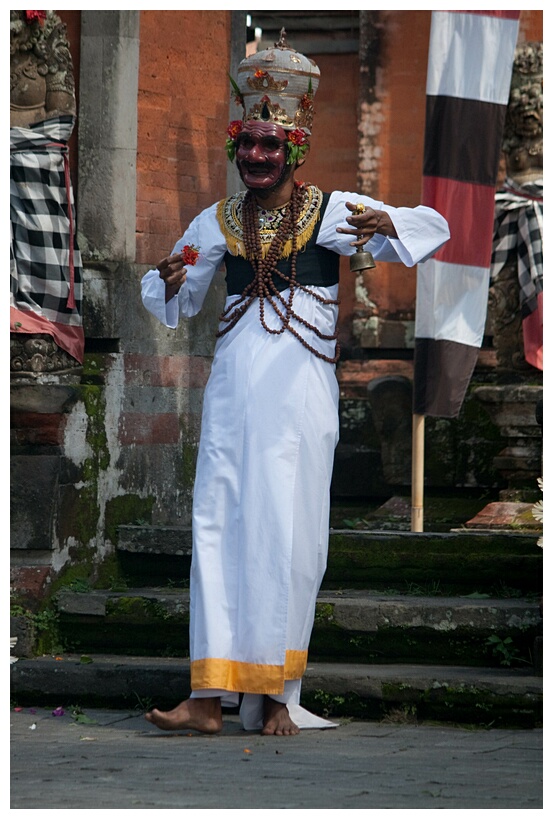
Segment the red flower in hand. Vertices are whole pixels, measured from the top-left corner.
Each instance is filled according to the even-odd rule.
[[[199,249],[193,245],[185,245],[181,251],[183,260],[185,266],[193,266],[196,264],[199,254]]]

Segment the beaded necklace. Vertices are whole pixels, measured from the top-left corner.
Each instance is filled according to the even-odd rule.
[[[275,230],[268,250],[263,251],[260,233],[260,214],[255,198],[249,190],[245,193],[242,209],[242,228],[246,257],[253,267],[255,275],[239,297],[229,305],[221,315],[219,320],[227,325],[216,334],[220,338],[233,328],[255,299],[259,299],[259,312],[260,322],[266,332],[278,336],[288,330],[315,356],[330,363],[337,363],[340,352],[337,342],[334,357],[326,356],[308,343],[291,323],[292,318],[323,340],[336,340],[337,332],[331,335],[323,334],[319,329],[297,314],[293,308],[294,293],[298,288],[323,304],[339,304],[339,300],[327,299],[298,282],[296,276],[296,266],[298,250],[298,224],[307,193],[305,184],[296,182],[289,203],[276,211],[260,211],[263,219],[262,230]],[[283,245],[291,241],[292,250],[290,260],[290,275],[278,270],[277,263],[282,256]],[[266,300],[280,319],[280,327],[276,329],[268,327],[265,318],[265,304]],[[288,284],[289,296],[285,299],[275,284],[272,276],[278,276]],[[275,228],[269,223],[268,216],[274,216]]]
[[[246,192],[242,191],[232,195],[218,204],[216,216],[220,228],[225,238],[230,255],[246,257],[243,226],[243,209]],[[324,194],[314,185],[305,186],[306,194],[299,213],[297,229],[297,245],[298,251],[302,250],[308,242],[316,228],[319,218]],[[268,209],[257,206],[257,210],[259,218],[259,232],[263,256],[267,254],[273,237],[284,215],[287,205],[274,209]],[[281,249],[280,259],[288,258],[292,252],[292,238],[290,234]]]

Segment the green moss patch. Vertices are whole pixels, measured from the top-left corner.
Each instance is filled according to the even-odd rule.
[[[117,529],[118,525],[141,523],[151,523],[152,512],[155,501],[154,496],[141,497],[136,494],[129,493],[117,496],[106,502],[105,511],[105,528],[106,536],[113,544],[117,543],[118,534]]]
[[[332,532],[330,538],[328,565],[324,580],[325,587],[347,586],[361,588],[365,586],[373,589],[398,588],[408,584],[428,585],[433,584],[457,593],[487,592],[501,585],[538,593],[542,587],[543,556],[534,536],[514,535],[509,537],[502,534],[486,536],[467,534],[439,534]]]

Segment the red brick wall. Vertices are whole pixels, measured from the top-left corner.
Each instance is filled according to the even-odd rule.
[[[310,151],[302,177],[306,181],[316,184],[324,191],[343,190],[355,191],[357,186],[358,145],[357,114],[359,87],[359,61],[356,54],[341,55],[310,55],[321,69],[321,78],[315,99],[315,116]],[[347,259],[341,259],[340,311],[341,343],[347,342],[350,336],[351,314],[353,310],[354,293]]]
[[[226,194],[226,155],[224,150],[230,93],[227,69],[230,58],[230,11],[142,11],[140,21],[141,39],[138,102],[137,205],[137,264],[153,264],[168,253],[191,220],[199,211]]]
[[[229,86],[225,68],[229,60],[230,14],[224,11],[141,11],[141,40],[138,108],[137,263],[151,264],[169,251],[190,220],[203,208],[225,194],[226,159],[223,148],[229,98]],[[431,11],[391,11],[382,13],[385,26],[383,64],[378,83],[383,119],[380,134],[379,196],[390,204],[414,206],[420,201],[424,129],[426,66]],[[311,153],[306,164],[304,176],[325,190],[357,188],[357,105],[359,82],[359,63],[356,55],[312,55],[321,69],[321,81],[316,98],[316,114]],[[372,277],[381,312],[393,315],[413,312],[415,296],[415,274],[403,266],[380,264]],[[342,337],[347,339],[354,305],[353,279],[348,274],[347,262],[342,262],[341,313]],[[78,99],[80,11],[59,11],[60,16],[66,24],[74,63]],[[543,11],[533,10],[521,13],[519,40],[543,40]],[[70,143],[73,185],[77,186],[77,128]]]
[[[382,65],[377,80],[377,92],[383,122],[377,127],[380,156],[378,174],[378,197],[392,205],[415,206],[420,203],[424,141],[427,61],[431,18],[431,11],[382,11],[383,37]],[[358,138],[357,127],[357,105],[359,82],[359,63],[356,55],[312,55],[321,69],[321,81],[316,98],[316,115],[311,154],[306,165],[305,177],[325,190],[355,190],[357,186]],[[370,295],[379,306],[381,316],[399,319],[414,317],[416,286],[416,271],[399,264],[380,264],[368,277]],[[349,273],[347,261],[342,260],[340,294],[340,336],[343,343],[351,341],[351,321],[355,303],[354,280]],[[543,12],[538,10],[521,12],[519,40],[543,40]]]
[[[378,147],[380,154],[377,197],[392,205],[414,206],[420,203],[425,115],[425,93],[428,44],[431,12],[421,11],[381,12],[384,25],[382,63],[377,82],[377,91],[382,121],[376,127]],[[324,190],[357,190],[359,62],[357,54],[343,55],[312,55],[321,70],[321,80],[315,100],[316,113],[311,153],[306,164],[305,178],[317,184]],[[382,315],[413,313],[415,296],[415,273],[402,265],[380,263],[371,278],[371,296],[378,304]],[[355,304],[354,277],[350,274],[348,260],[342,260],[340,292],[340,337],[343,344],[352,343],[351,322]]]
[[[314,59],[321,71],[320,83],[314,100],[315,114],[310,152],[302,175],[305,180],[316,184],[324,191],[356,189],[358,152],[357,127],[357,108],[359,81],[359,62],[356,54],[345,55],[310,55]]]
[[[431,18],[431,11],[391,11],[382,13],[385,24],[385,40],[382,83],[382,95],[384,123],[381,133],[381,162],[379,170],[379,194],[383,200],[395,206],[414,206],[420,203],[424,141],[427,61]],[[416,271],[397,264],[379,264],[371,278],[378,295],[376,299],[382,315],[388,314],[392,317],[413,313],[416,294]],[[543,40],[543,11],[521,11],[519,41]]]
[[[140,26],[141,39],[138,108],[137,262],[147,264],[157,261],[171,247],[186,225],[200,210],[225,194],[226,158],[223,150],[229,98],[229,86],[225,68],[229,61],[230,13],[226,11],[141,11]],[[380,138],[379,195],[391,204],[416,205],[420,199],[424,122],[426,63],[431,12],[427,11],[382,11],[385,28],[384,64],[379,81],[384,118]],[[357,55],[313,55],[323,74],[316,100],[316,115],[311,154],[306,165],[305,177],[325,190],[357,188],[357,106],[359,67]],[[414,275],[400,266],[381,265],[376,285],[382,298],[381,307],[391,312],[411,307],[414,299]],[[80,11],[58,11],[69,35],[78,97],[80,42]],[[543,40],[543,11],[522,11],[519,40]],[[341,314],[347,322],[353,307],[353,286],[344,270]],[[77,186],[77,128],[70,143],[73,185]]]
[[[381,133],[381,157],[379,188],[380,197],[390,205],[412,207],[420,204],[424,142],[427,62],[431,16],[431,11],[392,11],[383,13],[385,28],[383,59],[383,127]],[[399,264],[379,264],[371,277],[372,286],[377,288],[378,296],[375,300],[379,306],[381,315],[396,318],[413,312],[416,292],[416,270]]]
[[[519,31],[519,41],[528,42],[538,42],[543,41],[543,10],[530,10],[521,12]]]
[[[377,196],[390,204],[413,206],[420,202],[424,131],[426,66],[431,12],[402,12],[381,12],[384,25],[382,67],[379,73],[377,91],[381,108],[382,122],[377,128],[380,158]],[[303,176],[326,191],[339,190],[358,190],[358,128],[359,62],[356,54],[342,55],[311,55],[321,70],[321,79],[315,100],[316,113],[310,152]],[[384,315],[412,311],[415,297],[415,273],[400,265],[379,264],[373,276],[373,294]],[[340,335],[342,343],[351,342],[351,321],[355,303],[354,278],[349,272],[349,260],[342,260],[340,294]]]

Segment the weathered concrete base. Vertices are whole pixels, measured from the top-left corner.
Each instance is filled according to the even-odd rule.
[[[37,792],[41,803],[52,809],[79,809],[93,804],[95,812],[104,809],[193,810],[265,809],[302,810],[356,809],[374,811],[397,810],[518,810],[520,814],[543,807],[543,730],[494,729],[470,730],[450,725],[414,724],[412,719],[392,715],[379,722],[338,720],[338,729],[304,731],[294,738],[264,736],[242,730],[237,714],[225,714],[223,730],[218,736],[201,736],[191,731],[163,732],[145,721],[142,708],[117,710],[87,709],[83,714],[69,707],[62,716],[52,716],[52,709],[11,711],[11,809],[37,809]]]
[[[404,718],[444,721],[480,725],[538,727],[542,720],[543,679],[524,672],[501,669],[398,665],[383,666],[309,663],[303,682],[303,703],[320,714],[346,717],[395,719],[400,711]],[[79,655],[66,655],[59,659],[43,657],[32,660],[20,660],[11,667],[12,699],[21,705],[45,705],[53,707],[75,703],[83,707],[130,707],[146,709],[155,704],[163,709],[171,707],[186,697],[190,689],[189,665],[187,661],[162,658],[113,657],[94,655],[83,662]]]

